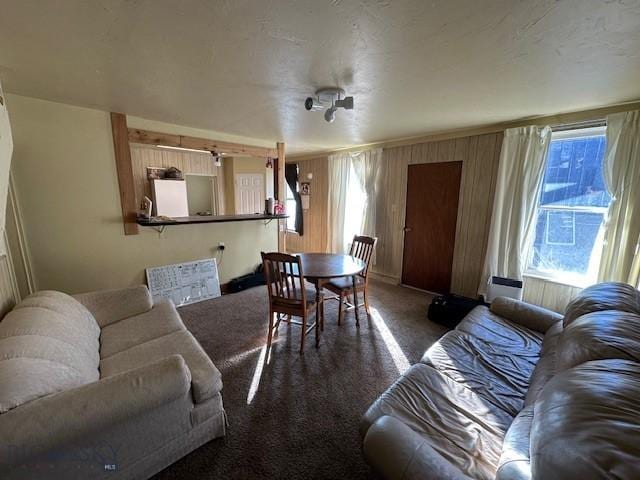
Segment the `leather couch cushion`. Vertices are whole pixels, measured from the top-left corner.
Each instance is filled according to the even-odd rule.
[[[79,302],[62,293],[44,291],[30,296],[22,302],[0,322],[0,406],[0,414],[32,400],[98,380],[99,376],[99,345],[98,341],[100,330],[92,316]]]
[[[180,330],[135,346],[106,358],[102,359],[100,366],[102,377],[107,377],[152,363],[174,354],[181,355],[189,368],[192,378],[193,399],[197,403],[201,403],[214,396],[222,390],[221,374],[196,340],[191,333],[185,330]]]
[[[640,316],[636,314],[611,310],[607,310],[584,315],[575,320],[565,328],[559,340],[557,356],[557,367],[559,372],[591,360],[608,359],[626,359],[640,361]]]
[[[640,443],[639,439],[640,411],[638,407],[640,396],[640,364],[632,361],[615,359],[588,362],[558,374],[546,384],[534,408],[534,417],[531,434],[531,463],[533,478],[546,479],[558,478],[593,479],[599,478],[634,479],[640,478]]]
[[[491,302],[490,310],[497,315],[530,329],[539,332],[544,333],[553,325],[562,320],[562,315],[544,308],[521,301],[506,297],[498,297]]]
[[[523,340],[521,346],[514,348],[516,343],[512,342],[508,345],[479,338],[463,331],[455,330],[446,334],[427,351],[422,358],[421,362],[433,367],[441,373],[473,391],[488,402],[514,416],[521,410],[529,385],[529,380],[539,357],[540,343],[537,337],[526,332],[524,328],[504,324],[495,331],[503,336],[512,334]],[[524,337],[529,337],[525,342]]]
[[[507,432],[503,444],[502,451],[496,476],[496,480],[531,480],[530,452],[530,435],[534,411],[533,406],[529,406],[520,412],[516,417]]]
[[[563,330],[562,322],[558,322],[547,331],[543,340],[539,361],[536,365],[529,381],[529,387],[525,398],[524,405],[527,406],[533,404],[542,389],[546,384],[557,372],[556,359],[557,346]]]
[[[470,477],[482,479],[490,479],[494,477],[501,451],[502,441],[513,417],[474,392],[437,371],[432,367],[422,364],[415,364],[405,374],[373,403],[364,416],[361,423],[361,433],[363,437],[375,421],[379,418],[386,415],[397,419],[429,441],[429,445],[444,459]]]
[[[105,358],[140,344],[160,337],[176,331],[185,330],[184,325],[173,303],[165,299],[161,299],[154,305],[152,309],[144,313],[127,318],[105,326],[102,330],[100,341],[100,357]]]
[[[628,284],[615,282],[598,283],[585,289],[567,306],[563,322],[565,327],[581,316],[593,312],[607,310],[616,310],[640,314],[640,292]]]

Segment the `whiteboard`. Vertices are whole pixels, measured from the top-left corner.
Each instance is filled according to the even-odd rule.
[[[154,205],[157,216],[179,217],[185,217],[189,215],[187,197],[187,188],[185,180],[178,180],[174,179],[170,180],[155,179],[152,181]]]
[[[186,305],[221,296],[219,280],[216,260],[212,258],[184,263],[148,268],[146,270],[147,284],[154,300],[163,298],[172,300],[176,306]]]

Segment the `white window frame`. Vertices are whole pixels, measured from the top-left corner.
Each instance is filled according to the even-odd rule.
[[[533,243],[524,274],[526,276],[546,280],[565,285],[580,287],[585,287],[590,279],[587,275],[576,274],[572,272],[556,272],[536,267],[532,265],[534,257]],[[584,212],[602,214],[606,214],[608,207],[586,206],[540,205],[542,193],[543,184],[538,195],[535,217],[537,220],[539,211],[542,210],[549,212],[554,211],[570,211],[574,213],[579,212]],[[551,140],[570,139],[599,136],[606,134],[606,125],[594,127],[553,131]],[[546,173],[548,157],[545,160],[544,168]],[[547,238],[548,231],[544,231],[545,238]],[[549,223],[547,220],[546,229],[548,229]],[[575,223],[574,225],[574,241],[575,239]],[[553,245],[557,243],[547,242]]]

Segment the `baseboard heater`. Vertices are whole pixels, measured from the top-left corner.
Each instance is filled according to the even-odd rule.
[[[487,302],[490,303],[497,297],[503,296],[519,300],[522,300],[523,288],[523,282],[520,280],[516,280],[502,277],[492,276],[487,291]]]

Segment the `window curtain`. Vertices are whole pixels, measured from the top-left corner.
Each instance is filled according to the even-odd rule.
[[[640,279],[640,253],[638,252],[640,239],[640,111],[624,112],[607,116],[607,149],[603,171],[606,185],[612,198],[605,220],[603,250],[598,277],[599,281],[617,281],[629,283],[637,287]]]
[[[376,237],[376,202],[379,185],[380,171],[380,166],[382,155],[382,149],[376,149],[363,152],[359,152],[352,155],[353,168],[357,179],[366,195],[366,200],[363,215],[363,221],[362,234],[367,236]]]
[[[298,164],[293,164],[289,163],[285,165],[285,178],[288,185],[292,192],[296,204],[295,219],[295,230],[301,237],[303,234],[303,214],[301,196],[298,190]],[[286,213],[290,214],[293,212],[288,212]]]
[[[538,197],[543,178],[545,159],[550,144],[551,132],[550,127],[529,126],[505,130],[499,163],[497,180],[487,250],[479,293],[486,294],[488,282],[492,276],[498,276],[521,280],[533,245]]]
[[[328,208],[327,217],[328,221],[327,236],[327,248],[328,252],[337,253],[345,253],[346,247],[344,240],[344,230],[346,206],[347,190],[351,165],[351,156],[347,153],[340,153],[328,156]]]
[[[0,83],[0,255],[5,254],[7,251],[4,232],[5,228],[5,215],[9,181],[10,166],[13,149],[13,142],[6,102],[6,98],[2,90],[2,86]]]

